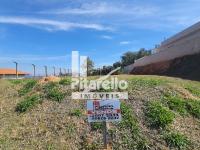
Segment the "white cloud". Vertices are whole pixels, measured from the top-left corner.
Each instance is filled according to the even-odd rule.
[[[63,14],[82,15],[88,15],[92,16],[97,15],[111,15],[115,14],[118,15],[127,14],[140,16],[145,15],[150,15],[154,14],[157,10],[157,7],[150,6],[144,5],[135,5],[131,3],[125,4],[127,3],[117,3],[99,2],[100,3],[95,2],[91,3],[82,3],[77,7],[73,7],[75,8],[69,7],[51,10],[42,11],[39,13],[48,14],[59,14],[63,15]]]
[[[86,29],[90,29],[102,31],[105,30],[112,30],[112,28],[108,27],[98,24],[88,24],[80,23],[68,22],[60,21],[45,19],[30,18],[24,17],[0,16],[0,23],[9,24],[18,24],[35,27],[40,27],[38,28],[44,29],[49,31],[53,31],[60,30],[67,31],[71,29],[79,28]]]
[[[101,38],[109,40],[113,39],[113,37],[108,35],[102,35]]]
[[[0,60],[0,62],[10,62],[15,61],[24,62],[39,61],[53,61],[57,60],[62,61],[60,60],[65,60],[69,57],[68,55],[60,56],[47,56],[31,55],[20,55],[16,56],[11,56],[7,57],[9,56],[2,57],[1,55]]]
[[[122,41],[121,40],[120,45],[127,45],[131,43],[131,41]]]

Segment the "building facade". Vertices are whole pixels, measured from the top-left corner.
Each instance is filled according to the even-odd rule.
[[[2,68],[4,69],[0,69],[0,78],[7,79],[15,79],[16,77],[16,70],[14,69],[8,69]],[[17,75],[19,79],[24,78],[30,74],[25,72],[19,71],[18,70]]]

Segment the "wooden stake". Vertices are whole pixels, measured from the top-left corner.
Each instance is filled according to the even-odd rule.
[[[105,120],[103,123],[103,139],[104,145],[104,149],[107,149],[107,124]]]

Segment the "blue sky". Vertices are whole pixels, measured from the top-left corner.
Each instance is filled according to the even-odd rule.
[[[10,1],[6,0],[0,0],[0,67],[14,67],[13,60],[20,61],[20,69],[30,71],[30,64],[34,63],[41,68],[45,65],[66,68],[70,67],[70,55],[72,50],[76,50],[80,51],[81,55],[86,55],[90,57],[94,60],[96,66],[101,66],[111,64],[119,59],[122,54],[127,51],[136,51],[141,48],[152,49],[155,44],[159,44],[163,39],[171,36],[200,20],[200,0],[170,0],[166,1],[162,0],[29,0],[14,0]]]

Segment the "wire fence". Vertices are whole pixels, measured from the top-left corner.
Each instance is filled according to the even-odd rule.
[[[11,62],[0,62],[0,70],[5,70],[2,72],[0,71],[0,77],[8,77],[8,73],[9,74],[11,75],[9,72],[5,72],[8,70],[14,70],[11,72],[14,72],[15,74],[12,73],[12,76],[9,77],[13,78],[17,75],[16,74],[25,73],[24,78],[42,77],[47,76],[67,76],[71,75],[71,69],[68,68],[70,67],[64,64],[65,63],[60,63],[60,65],[59,66],[57,62],[53,63],[56,65],[46,65],[44,61],[44,65],[39,64],[35,63],[26,63],[13,61]],[[16,71],[17,68],[17,73]]]

